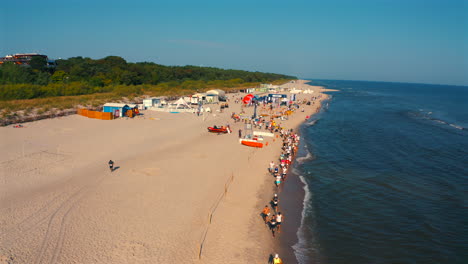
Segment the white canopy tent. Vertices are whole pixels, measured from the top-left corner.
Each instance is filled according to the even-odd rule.
[[[175,102],[170,105],[173,106],[175,105],[175,109],[180,109],[189,108],[193,108],[182,98],[180,98]]]

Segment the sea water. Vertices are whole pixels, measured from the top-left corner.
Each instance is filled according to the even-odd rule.
[[[301,127],[302,145],[294,170],[304,183],[306,191],[302,223],[297,234],[300,241],[293,247],[300,263],[366,264],[371,263],[448,263],[468,263],[468,87],[456,86],[376,82],[334,81],[323,80],[311,83],[340,91],[331,93],[331,99],[325,103],[321,112]]]

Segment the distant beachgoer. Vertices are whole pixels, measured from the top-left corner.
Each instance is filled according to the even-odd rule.
[[[273,264],[283,264],[282,260],[280,259],[278,254],[275,254],[275,257],[273,259]]]
[[[113,172],[114,167],[114,163],[111,159],[108,163],[109,165],[110,171]]]
[[[242,136],[242,131],[243,130],[239,129],[238,134],[239,134],[239,138],[243,137]]]
[[[272,173],[274,169],[275,165],[275,164],[272,160],[269,165],[269,172]]]
[[[267,224],[267,220],[270,214],[270,207],[269,209],[268,205],[265,205],[264,209],[262,211],[262,217],[265,223],[266,224]]]

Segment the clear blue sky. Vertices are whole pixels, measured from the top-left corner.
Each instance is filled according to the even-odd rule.
[[[167,65],[198,65],[290,74],[303,78],[389,81],[468,85],[468,0],[344,0],[340,1],[292,0],[234,0],[230,1],[182,0],[161,1],[157,0],[106,1],[102,0],[7,0],[0,3],[0,55],[25,52],[37,52],[46,54],[53,58],[66,58],[76,56],[100,58],[110,55],[120,56],[131,62],[149,61]]]

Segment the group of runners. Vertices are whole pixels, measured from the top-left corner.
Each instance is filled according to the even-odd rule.
[[[283,140],[282,152],[279,158],[279,162],[280,163],[276,164],[272,161],[269,166],[269,171],[275,179],[275,184],[277,188],[286,180],[289,167],[291,165],[293,157],[297,152],[299,142],[300,138],[297,134],[292,132],[292,130],[281,130],[281,136]]]
[[[268,171],[275,179],[275,183],[278,192],[280,186],[286,179],[288,170],[292,162],[294,156],[297,152],[300,138],[298,134],[293,132],[293,130],[288,130],[280,129],[280,133],[283,143],[282,148],[282,152],[279,158],[278,165],[273,161],[269,163]],[[277,193],[275,193],[272,198],[269,205],[265,205],[261,213],[264,223],[268,226],[272,233],[274,238],[276,234],[281,232],[281,226],[284,221],[284,215],[279,210],[279,197]],[[283,263],[277,253],[272,261],[274,264],[279,263]]]

